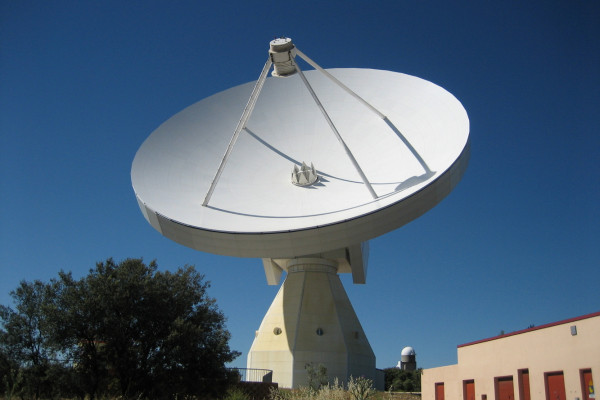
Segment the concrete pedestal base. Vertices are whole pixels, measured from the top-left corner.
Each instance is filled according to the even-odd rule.
[[[248,356],[247,367],[273,370],[273,381],[285,388],[304,386],[308,384],[306,365],[312,363],[315,367],[322,363],[327,369],[327,375],[330,381],[337,377],[341,384],[346,382],[350,376],[363,376],[375,381],[376,376],[375,358],[374,354],[337,274],[337,267],[334,261],[317,258],[290,259],[287,266],[288,275],[265,316],[256,335]]]

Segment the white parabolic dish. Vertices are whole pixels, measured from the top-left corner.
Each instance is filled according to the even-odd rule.
[[[234,147],[208,205],[202,205],[204,199],[253,88],[254,81],[216,94],[190,106],[166,121],[148,137],[136,154],[131,171],[132,183],[142,212],[151,225],[168,238],[194,249],[224,255],[267,258],[288,257],[316,254],[363,242],[397,228],[416,218],[434,206],[450,192],[463,175],[469,159],[469,120],[461,103],[443,88],[419,78],[395,72],[365,69],[328,69],[330,73],[386,116],[399,132],[395,132],[384,120],[317,71],[308,71],[304,73],[377,195],[377,200],[373,198],[308,91],[298,76],[267,79],[251,116]],[[320,180],[311,186],[302,187],[290,183],[293,165],[301,166],[302,162],[313,163]]]

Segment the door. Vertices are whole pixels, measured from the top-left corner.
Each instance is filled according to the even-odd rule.
[[[551,373],[545,373],[546,381],[546,400],[566,400],[565,386],[563,372],[555,372]]]
[[[519,388],[520,400],[531,400],[529,374],[528,369],[524,369],[519,371]]]
[[[596,399],[591,369],[586,369],[581,371],[582,394],[583,400],[592,400]]]
[[[514,391],[513,380],[512,376],[510,377],[504,377],[496,379],[496,394],[497,392],[496,399],[499,400],[514,400]]]
[[[445,400],[444,385],[444,383],[436,383],[435,386],[435,400]]]
[[[474,382],[473,380],[469,380],[467,381],[463,381],[463,399],[466,400],[475,400],[475,387]]]

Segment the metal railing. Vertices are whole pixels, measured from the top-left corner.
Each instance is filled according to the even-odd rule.
[[[241,382],[255,382],[272,383],[273,371],[266,369],[244,368],[239,368],[235,367],[233,368],[229,368],[230,371],[234,371],[238,373]]]

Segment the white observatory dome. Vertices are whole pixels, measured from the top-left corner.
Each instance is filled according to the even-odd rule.
[[[412,356],[416,355],[416,354],[413,348],[409,346],[408,346],[404,348],[401,353],[401,356]]]

